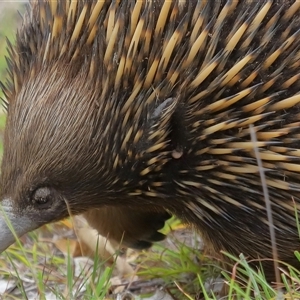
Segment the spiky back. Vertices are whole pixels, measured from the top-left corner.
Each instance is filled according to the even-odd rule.
[[[227,227],[233,234],[238,226],[240,235],[246,234],[250,237],[267,224],[265,213],[259,171],[248,126],[253,124],[263,165],[266,169],[267,181],[276,216],[275,224],[286,231],[296,235],[294,219],[294,199],[298,208],[300,187],[300,148],[299,95],[300,37],[300,1],[92,1],[42,1],[35,4],[17,38],[16,46],[10,48],[9,70],[10,74],[9,81],[4,89],[7,100],[12,102],[29,79],[34,77],[44,68],[57,69],[59,65],[68,66],[66,76],[75,77],[79,74],[86,74],[87,84],[94,90],[95,106],[103,117],[101,128],[107,128],[99,138],[107,140],[104,156],[111,152],[111,163],[109,174],[121,166],[133,168],[141,153],[152,154],[143,165],[134,181],[136,188],[130,191],[130,196],[160,197],[181,199],[181,202],[162,201],[158,204],[177,212],[188,210],[183,216],[206,229]],[[252,220],[259,220],[258,228],[250,231]],[[227,242],[219,231],[217,245]],[[142,182],[146,182],[147,192],[138,186]],[[263,243],[269,238],[264,234],[259,243]],[[107,135],[116,132],[114,140]],[[215,239],[207,233],[210,239]]]
[[[9,46],[8,64],[10,76],[8,85],[5,89],[8,99],[19,90],[26,77],[33,76],[44,65],[53,64],[58,60],[66,64],[70,63],[79,68],[86,67],[91,78],[102,78],[109,74],[109,88],[129,87],[136,95],[140,89],[148,90],[152,85],[156,89],[147,100],[150,102],[158,96],[161,89],[158,84],[169,89],[179,89],[178,83],[184,85],[185,92],[190,99],[188,103],[194,103],[216,90],[220,92],[227,87],[231,87],[229,94],[244,90],[265,74],[268,78],[297,67],[298,58],[296,49],[298,4],[293,1],[254,3],[250,1],[242,1],[219,1],[213,4],[206,1],[79,1],[50,1],[32,2],[33,7],[25,18],[24,26],[17,36],[16,46]],[[287,89],[297,78],[283,86]],[[288,61],[291,68],[284,68]],[[271,81],[268,87],[273,86]]]

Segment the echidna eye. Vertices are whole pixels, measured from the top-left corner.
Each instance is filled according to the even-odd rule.
[[[49,206],[47,205],[51,203],[51,200],[52,198],[50,189],[47,187],[42,187],[35,190],[32,195],[32,201],[35,205],[44,206]]]

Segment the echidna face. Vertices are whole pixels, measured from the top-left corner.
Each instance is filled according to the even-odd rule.
[[[85,183],[89,181],[89,172],[93,173],[92,166],[83,166],[84,162],[91,154],[89,148],[92,144],[91,117],[88,106],[90,101],[77,101],[83,97],[89,97],[88,92],[81,87],[75,90],[73,81],[68,82],[69,86],[65,86],[66,81],[59,74],[45,71],[43,76],[39,76],[31,79],[15,98],[11,100],[9,109],[5,134],[1,184],[2,202],[4,210],[19,235],[40,226],[45,223],[65,217],[68,213],[65,201],[77,199],[77,204],[82,199],[78,196],[85,192]],[[12,242],[11,238],[2,239],[1,250]],[[10,236],[10,231],[2,222],[0,229]],[[61,109],[67,103],[67,109]]]
[[[74,214],[104,205],[117,203],[121,205],[127,199],[142,195],[152,198],[157,196],[154,188],[149,186],[150,182],[148,176],[160,173],[162,166],[172,157],[167,150],[168,121],[161,127],[161,120],[166,118],[174,103],[173,99],[167,99],[159,106],[152,110],[142,106],[140,115],[137,119],[129,118],[124,129],[121,121],[122,107],[109,107],[116,114],[105,114],[110,104],[104,102],[98,105],[99,98],[81,72],[71,79],[67,65],[65,68],[57,67],[56,72],[46,69],[27,81],[16,96],[10,102],[5,133],[1,183],[2,206],[18,235],[25,233],[46,223],[64,218],[70,212]],[[0,246],[0,251],[5,249],[13,240],[5,219],[0,219],[3,241]],[[146,138],[152,134],[154,130],[159,130],[152,141]],[[126,93],[117,97],[129,97]],[[143,206],[148,201],[144,198]],[[128,133],[132,133],[127,141]],[[108,95],[108,100],[114,96]]]

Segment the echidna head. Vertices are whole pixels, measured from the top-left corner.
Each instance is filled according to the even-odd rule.
[[[176,120],[178,90],[174,94],[168,80],[163,80],[158,76],[153,79],[154,72],[144,73],[148,64],[156,66],[155,56],[149,57],[154,48],[144,46],[136,64],[131,56],[137,49],[132,30],[125,28],[123,22],[135,22],[130,16],[128,5],[124,2],[118,9],[125,12],[125,20],[122,12],[114,26],[119,29],[118,37],[110,32],[110,22],[114,8],[108,3],[96,1],[63,2],[44,1],[33,3],[32,11],[27,14],[22,28],[17,36],[16,45],[9,45],[9,74],[8,83],[2,85],[8,104],[8,114],[5,132],[1,184],[2,206],[6,215],[19,235],[47,223],[67,216],[69,212],[78,213],[103,205],[137,203],[139,196],[143,198],[143,205],[151,204],[152,199],[161,198],[169,182],[163,176],[162,170],[174,157],[182,155],[176,151],[177,144],[172,142],[181,135],[172,129],[173,124],[180,125],[180,119]],[[7,224],[7,218],[0,219],[0,252],[15,240]],[[158,18],[160,12],[158,9],[153,17]],[[156,35],[162,34],[158,27]],[[138,1],[136,7],[141,8]]]
[[[113,91],[108,91],[104,98],[100,96],[98,87],[86,77],[86,69],[80,69],[78,74],[73,77],[68,66],[52,66],[42,70],[35,76],[27,79],[14,98],[10,99],[5,133],[1,183],[2,191],[2,205],[11,223],[19,235],[51,221],[62,219],[68,215],[68,211],[75,214],[91,208],[112,204],[123,205],[128,197],[133,198],[140,195],[156,196],[147,184],[149,174],[158,174],[164,164],[168,161],[166,148],[168,144],[168,124],[160,126],[162,118],[166,118],[168,110],[175,105],[171,97],[153,110],[141,104],[135,117],[134,107],[126,109],[117,100],[129,96],[126,92],[115,95]],[[2,240],[0,250],[5,249],[13,240],[10,230],[5,226],[5,218],[1,220]],[[160,130],[154,137],[152,131]]]
[[[93,126],[91,116],[92,109],[89,100],[92,96],[88,89],[84,87],[79,79],[69,80],[61,73],[56,70],[52,73],[44,70],[34,78],[29,79],[22,87],[19,93],[10,101],[4,143],[4,152],[2,170],[2,193],[7,203],[11,202],[15,211],[22,212],[23,217],[30,218],[30,223],[40,224],[39,216],[44,220],[46,214],[48,220],[60,218],[66,215],[66,208],[64,200],[68,193],[74,193],[79,187],[78,181],[89,181],[89,172],[94,167],[85,165],[91,153],[89,149],[93,143],[92,130]],[[64,193],[61,192],[64,185]]]

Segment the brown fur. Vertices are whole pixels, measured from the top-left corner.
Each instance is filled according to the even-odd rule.
[[[151,242],[162,240],[164,235],[156,231],[164,227],[164,222],[169,216],[169,214],[156,212],[139,211],[132,209],[121,207],[112,208],[111,206],[99,209],[92,209],[83,214],[83,215],[92,227],[94,227],[101,235],[122,244],[131,248],[142,249],[150,247]]]

